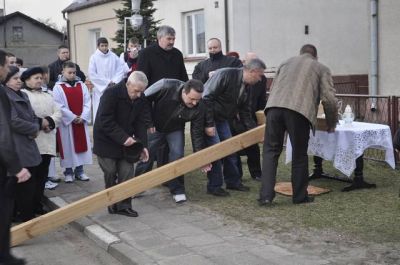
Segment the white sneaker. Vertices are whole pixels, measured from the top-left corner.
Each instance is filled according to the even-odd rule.
[[[185,194],[175,194],[177,195],[173,195],[173,197],[176,203],[181,203],[186,202],[187,199]]]
[[[73,175],[66,175],[64,179],[64,182],[67,183],[72,183],[75,179]]]
[[[46,181],[45,185],[45,189],[51,190],[55,189],[58,185],[58,184],[53,182],[49,180],[47,181]]]
[[[48,180],[52,182],[56,182],[57,183],[61,181],[61,178],[57,176],[50,176],[52,177],[48,177]]]
[[[80,174],[82,175],[77,175],[76,178],[77,179],[81,181],[88,181],[91,179],[85,174]]]

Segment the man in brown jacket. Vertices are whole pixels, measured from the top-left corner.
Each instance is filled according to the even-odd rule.
[[[307,152],[310,128],[314,131],[319,102],[323,104],[329,132],[334,132],[337,120],[337,112],[335,92],[330,71],[327,67],[317,61],[317,50],[313,45],[307,44],[302,47],[299,56],[293,57],[284,62],[278,69],[274,80],[265,110],[266,118],[266,127],[265,134],[262,179],[262,186],[260,192],[259,205],[264,206],[271,205],[275,195],[276,174],[279,156],[282,151],[285,131],[287,131],[293,147],[291,180],[293,189],[293,195],[292,200],[294,204],[312,202],[314,198],[308,196],[307,190],[308,182],[308,159]]]

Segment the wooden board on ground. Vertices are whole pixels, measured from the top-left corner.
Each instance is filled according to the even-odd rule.
[[[259,142],[263,141],[265,124],[244,133],[190,155],[127,181],[108,189],[96,193],[56,210],[29,221],[13,227],[11,231],[12,241],[12,245],[14,246],[34,237],[45,233],[58,227],[69,223],[79,218],[87,215],[101,208],[106,207],[124,199],[159,185],[180,175],[185,174],[240,150]]]
[[[275,186],[275,190],[276,192],[287,196],[291,196],[293,195],[292,186],[291,182],[277,182]],[[307,190],[309,195],[318,195],[330,192],[330,189],[323,188],[310,185],[309,184]]]

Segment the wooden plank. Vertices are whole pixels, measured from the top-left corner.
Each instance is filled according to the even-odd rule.
[[[144,174],[108,189],[96,193],[56,210],[29,221],[13,227],[11,231],[12,240],[11,244],[14,246],[34,237],[42,234],[87,215],[99,209],[110,205],[161,184],[176,177],[187,173],[226,156],[259,142],[263,140],[265,125],[263,125],[231,138],[216,145],[207,148]]]

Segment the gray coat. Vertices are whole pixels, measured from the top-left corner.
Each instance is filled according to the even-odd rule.
[[[5,90],[10,100],[11,106],[11,129],[12,131],[17,153],[22,166],[25,167],[33,167],[39,165],[41,161],[41,156],[35,141],[34,138],[40,129],[39,122],[32,108],[27,95],[23,92],[19,95],[10,88],[6,87]]]
[[[271,92],[265,109],[276,107],[289,109],[297,112],[307,118],[314,129],[317,121],[317,113],[320,100],[323,105],[326,117],[327,124],[329,128],[335,128],[337,120],[337,101],[335,95],[335,91],[330,71],[327,67],[320,63],[313,57],[309,54],[304,54],[299,56],[293,57],[282,64],[278,69],[271,88]]]

